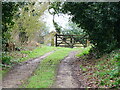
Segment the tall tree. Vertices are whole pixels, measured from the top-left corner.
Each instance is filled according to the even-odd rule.
[[[14,21],[16,22],[15,25],[13,33],[14,32],[18,32],[19,34],[20,39],[21,43],[23,43],[29,40],[29,41],[33,39],[37,36],[43,32],[44,32],[45,29],[43,29],[45,26],[45,22],[44,24],[41,18],[41,17],[44,13],[44,12],[47,8],[48,3],[37,3],[39,2],[34,3],[26,2],[23,6],[19,7],[19,13],[18,11],[15,15]]]
[[[18,32],[20,37],[22,37],[19,39],[23,42],[22,43],[28,40],[29,38],[29,40],[36,36],[36,37],[40,35],[37,35],[43,33],[45,27],[45,23],[42,22],[41,16],[43,15],[45,10],[47,9],[48,3],[44,2],[43,3],[41,2],[7,2],[3,1],[2,4],[2,44],[4,52],[6,49],[7,51],[7,43],[11,40],[13,43],[12,37],[13,39],[16,34],[14,33],[17,32]]]
[[[67,27],[61,29],[61,33],[65,35],[79,35],[77,36],[71,36],[74,38],[74,42],[78,42],[82,44],[83,44],[84,47],[86,47],[86,42],[88,35],[87,36],[86,32],[83,31],[83,28],[82,30],[79,26],[78,28],[79,25],[75,23],[74,24],[71,20],[67,23],[69,24],[65,26]],[[69,39],[69,36],[68,37]]]
[[[60,4],[60,2],[53,2],[55,3],[50,3],[49,9],[48,10],[51,15],[53,15],[53,24],[57,33],[60,34],[61,32],[61,26],[59,26],[57,22],[55,20],[55,15],[59,13],[57,13],[58,8],[56,11],[55,7],[56,9],[57,7],[60,8],[58,7]]]
[[[18,9],[18,5],[16,3],[12,2],[2,2],[2,46],[3,48],[1,49],[6,50],[6,44],[10,38],[12,36],[10,35],[11,29],[13,26],[14,25],[13,16],[16,12]]]
[[[120,47],[120,28],[119,22],[120,24],[120,3],[118,2],[112,3],[114,2],[98,2],[100,3],[92,2],[63,2],[57,6],[53,8],[56,14],[57,13],[66,13],[72,16],[72,21],[80,25],[79,27],[81,27],[89,36],[89,40],[90,38],[91,43],[93,43],[95,48],[101,52],[109,52],[117,47]]]

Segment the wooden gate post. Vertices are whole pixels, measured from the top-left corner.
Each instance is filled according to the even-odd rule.
[[[70,37],[70,44],[71,42],[70,47],[71,48],[73,48],[73,36]]]
[[[57,48],[57,34],[55,34],[55,45]]]

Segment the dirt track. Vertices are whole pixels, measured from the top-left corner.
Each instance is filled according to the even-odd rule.
[[[72,52],[63,60],[61,62],[59,66],[59,67],[56,79],[55,84],[51,87],[54,88],[78,88],[82,85],[79,83],[77,82],[79,81],[77,81],[75,76],[74,75],[72,67],[73,68],[74,67],[73,62],[75,62],[77,58],[74,56],[78,53],[75,51]]]
[[[22,84],[24,81],[28,79],[28,77],[32,76],[31,75],[35,70],[39,64],[40,62],[41,61],[48,56],[54,52],[54,51],[47,53],[44,55],[38,58],[24,62],[18,65],[14,66],[12,70],[9,71],[7,75],[3,78],[2,85],[3,88],[18,88],[18,86]]]
[[[56,78],[55,82],[52,86],[51,88],[83,88],[82,82],[84,82],[79,80],[82,80],[82,78],[78,80],[77,73],[80,68],[79,67],[77,64],[75,64],[78,59],[78,58],[74,56],[79,52],[73,51],[64,59],[60,61],[62,62],[59,64]],[[38,58],[27,61],[13,67],[13,69],[9,71],[7,75],[3,78],[2,84],[3,88],[17,88],[25,81],[31,76],[36,69],[40,62],[41,61],[48,56],[54,52],[54,51],[47,53],[44,55]]]

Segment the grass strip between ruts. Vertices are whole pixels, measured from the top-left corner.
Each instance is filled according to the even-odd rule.
[[[46,88],[50,87],[53,83],[55,79],[56,74],[56,70],[58,66],[58,65],[62,59],[63,59],[67,56],[70,51],[75,50],[75,49],[66,48],[62,48],[58,50],[57,51],[46,58],[41,62],[39,66],[35,72],[33,76],[30,77],[26,83],[27,84],[23,84],[22,87],[29,88]]]

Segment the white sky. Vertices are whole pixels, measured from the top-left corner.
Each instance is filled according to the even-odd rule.
[[[53,20],[53,16],[50,14],[49,13],[47,10],[44,12],[43,18],[42,16],[43,20],[47,23],[46,24],[49,28],[49,32],[54,31],[55,31],[55,29],[53,25],[53,21],[51,20]],[[66,27],[67,23],[68,23],[69,19],[70,16],[66,15],[62,15],[58,16],[59,15],[55,15],[55,20],[60,26],[65,27]]]

